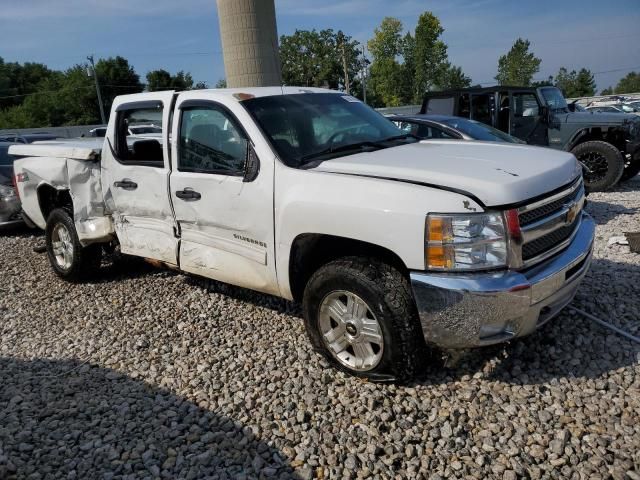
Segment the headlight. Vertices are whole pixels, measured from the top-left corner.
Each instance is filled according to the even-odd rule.
[[[5,198],[10,199],[16,197],[16,195],[15,191],[12,187],[4,185],[0,185],[0,198],[4,199]]]
[[[426,227],[426,263],[427,269],[445,271],[464,271],[501,268],[507,266],[507,243],[504,219],[502,213],[484,213],[476,214],[428,215]]]

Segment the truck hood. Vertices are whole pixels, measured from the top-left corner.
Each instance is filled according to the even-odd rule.
[[[363,176],[416,183],[457,191],[476,199],[486,206],[502,206],[520,203],[564,186],[581,174],[581,167],[572,154],[547,148],[492,142],[479,142],[446,140],[438,141],[430,140],[371,152],[365,152],[325,161],[312,170],[318,171]]]

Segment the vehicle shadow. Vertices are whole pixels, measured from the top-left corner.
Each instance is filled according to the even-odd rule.
[[[202,277],[187,275],[184,281],[189,285],[204,289],[208,292],[222,295],[237,300],[249,303],[255,306],[266,308],[274,311],[274,312],[288,315],[302,319],[302,312],[301,305],[295,302],[289,301],[282,298],[267,294],[256,292],[251,290]]]
[[[575,377],[598,378],[618,369],[638,364],[640,360],[640,345],[588,320],[566,307],[560,315],[531,335],[513,341],[507,344],[470,350],[464,353],[455,366],[447,368],[439,359],[429,363],[416,383],[422,385],[446,383],[459,380],[466,375],[472,376],[480,372],[488,379],[519,385],[537,385]],[[591,268],[571,305],[596,316],[636,335],[640,330],[640,318],[634,313],[637,297],[633,290],[640,282],[640,269],[631,264],[615,262],[603,259],[594,259]],[[626,277],[624,287],[619,283],[608,281],[614,271]],[[609,298],[611,303],[601,302],[601,298]]]
[[[613,219],[622,215],[638,215],[640,208],[629,208],[620,204],[594,200],[590,199],[587,204],[586,210],[594,219],[598,225],[606,224]]]
[[[266,478],[298,478],[279,451],[263,442],[253,434],[252,430],[231,418],[220,416],[170,392],[130,378],[122,373],[73,360],[61,361],[38,359],[30,361],[0,356],[0,479],[25,478],[111,478],[127,475],[131,478]]]

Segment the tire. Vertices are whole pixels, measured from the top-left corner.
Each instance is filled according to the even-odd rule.
[[[83,247],[79,241],[73,220],[66,210],[58,208],[53,210],[48,217],[45,232],[45,240],[48,257],[51,265],[57,275],[67,281],[74,282],[86,279],[95,273],[99,268],[102,255],[102,246],[98,244]]]
[[[589,141],[578,145],[573,148],[572,152],[583,165],[585,169],[584,177],[585,187],[588,191],[605,191],[610,189],[617,184],[624,172],[625,160],[621,152],[612,144],[602,141]]]
[[[635,158],[629,161],[625,166],[622,177],[621,177],[620,181],[625,181],[629,180],[633,178],[640,173],[640,156],[636,156]]]
[[[419,361],[425,351],[425,343],[408,280],[395,268],[376,260],[357,257],[349,257],[328,263],[315,272],[307,283],[303,298],[303,309],[306,329],[314,349],[323,355],[336,368],[349,374],[378,382],[409,381],[414,377]],[[350,299],[358,307],[356,316],[349,314]],[[370,358],[365,362],[360,362],[357,353],[366,352]],[[376,338],[372,343],[362,339],[363,332],[367,332],[367,339]],[[332,349],[329,344],[340,345]]]

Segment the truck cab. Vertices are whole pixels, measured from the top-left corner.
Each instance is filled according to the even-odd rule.
[[[588,190],[596,191],[610,189],[621,179],[625,180],[634,176],[640,171],[640,120],[632,115],[589,112],[571,110],[560,90],[554,86],[526,87],[495,86],[484,88],[473,88],[429,93],[424,98],[421,113],[451,115],[473,119],[492,126],[530,144],[560,149],[574,153],[585,169],[585,184]]]

